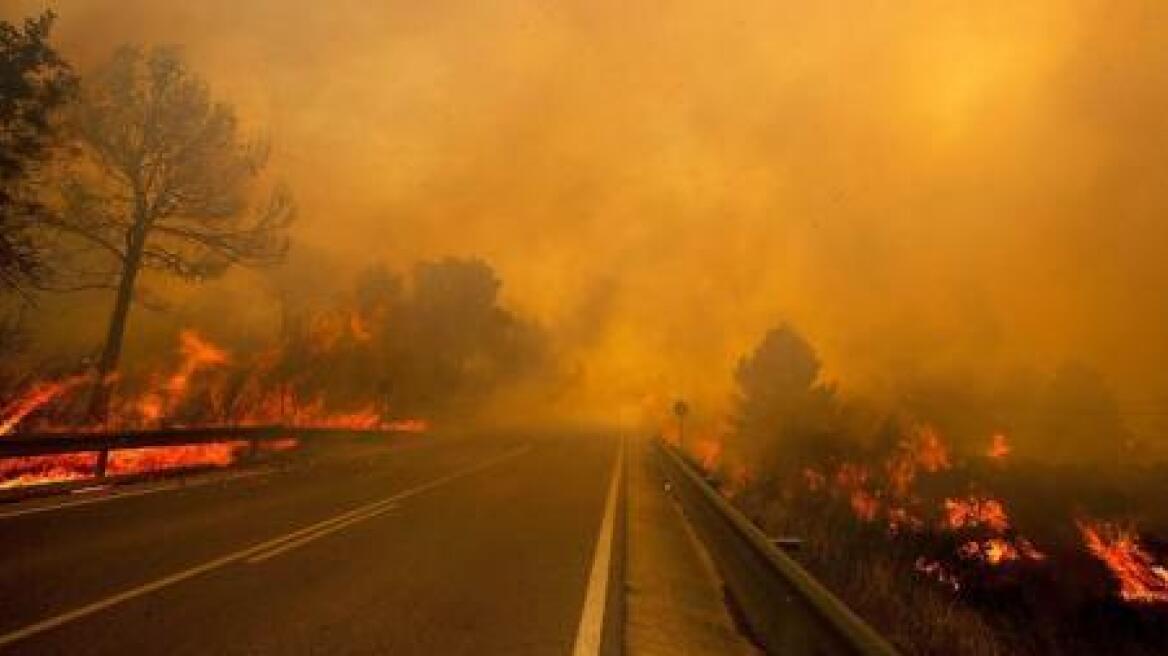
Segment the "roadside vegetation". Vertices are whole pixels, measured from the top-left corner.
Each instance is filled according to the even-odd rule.
[[[738,410],[722,433],[694,440],[690,448],[717,474],[723,491],[769,535],[801,537],[804,545],[794,555],[906,654],[1156,654],[1168,648],[1168,517],[1159,502],[1168,468],[1150,458],[1125,423],[1103,379],[1084,366],[1070,363],[1047,377],[1008,381],[995,391],[922,380],[903,382],[894,402],[848,397],[823,379],[816,351],[795,328],[784,326],[771,331],[737,367]]]

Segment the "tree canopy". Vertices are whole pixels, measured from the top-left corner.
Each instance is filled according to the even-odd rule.
[[[60,141],[59,125],[55,118],[59,109],[70,99],[76,87],[76,75],[48,41],[55,16],[51,12],[24,21],[22,26],[0,20],[0,289],[23,291],[43,280],[47,269],[44,253],[34,236],[35,228],[49,213],[37,188],[41,172],[54,148]]]

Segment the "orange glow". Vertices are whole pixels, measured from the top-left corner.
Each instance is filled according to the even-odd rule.
[[[827,482],[825,476],[817,470],[810,468],[804,468],[802,472],[807,489],[813,492],[817,492],[825,488]]]
[[[864,521],[871,521],[875,520],[880,510],[880,502],[869,493],[864,490],[858,489],[853,491],[849,499],[852,510],[858,518]]]
[[[181,360],[175,371],[168,376],[165,381],[130,404],[135,410],[137,417],[131,417],[116,413],[111,422],[114,425],[156,424],[170,415],[186,397],[190,389],[192,378],[201,371],[225,365],[230,362],[230,358],[224,350],[206,340],[193,330],[185,329],[179,333],[179,353]]]
[[[1011,453],[1012,449],[1008,442],[1007,437],[1003,434],[999,433],[993,435],[991,439],[991,443],[986,453],[988,457],[999,460],[1005,458]]]
[[[111,453],[108,470],[111,475],[133,474],[160,471],[169,469],[205,466],[210,467],[223,467],[233,464],[240,453],[247,448],[247,442],[232,442],[166,447],[157,447],[117,451]]]
[[[915,444],[915,452],[916,462],[925,472],[934,473],[951,468],[949,452],[936,430],[930,426],[926,425],[919,427]]]
[[[86,478],[91,476],[96,462],[96,454],[89,453],[68,454],[0,459],[0,489],[19,487],[27,485],[56,483]]]
[[[349,324],[350,332],[356,340],[364,342],[368,341],[372,338],[372,334],[361,315],[355,311],[350,313]]]
[[[723,447],[721,442],[713,439],[696,440],[692,448],[694,454],[702,468],[708,471],[717,467],[721,459]]]

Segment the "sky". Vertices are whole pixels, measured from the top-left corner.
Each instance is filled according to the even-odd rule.
[[[28,15],[50,6],[60,14],[56,43],[83,73],[123,43],[179,44],[219,97],[234,104],[247,125],[274,140],[273,173],[292,185],[301,211],[289,267],[314,270],[320,290],[339,289],[355,267],[380,261],[402,269],[417,259],[449,255],[482,256],[501,272],[507,301],[547,325],[582,373],[581,402],[622,414],[651,395],[686,396],[710,407],[726,403],[734,364],[771,327],[788,321],[803,332],[823,357],[826,377],[847,389],[874,390],[899,375],[941,373],[987,381],[1020,367],[1046,371],[1069,359],[1100,368],[1129,405],[1168,404],[1168,68],[1168,5],[1158,0],[983,2],[861,0],[704,2],[587,0],[470,2],[255,0],[168,2],[153,0],[0,0],[0,18]],[[263,298],[264,274],[239,274],[214,289],[219,301],[190,296],[183,321],[227,298]],[[233,321],[262,323],[262,302]]]

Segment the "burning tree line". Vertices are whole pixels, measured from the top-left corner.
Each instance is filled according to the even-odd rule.
[[[716,475],[722,490],[770,534],[803,537],[805,546],[796,556],[908,653],[1163,653],[1168,641],[1168,517],[1158,501],[1168,480],[1168,467],[1150,461],[1126,427],[1101,378],[1081,366],[1067,365],[1045,381],[1011,382],[995,392],[977,391],[974,386],[915,381],[891,402],[846,397],[821,379],[820,363],[812,347],[792,327],[774,329],[736,369],[737,409],[730,421],[690,443],[695,458]]]
[[[24,309],[43,295],[109,289],[110,307],[104,339],[85,360],[29,372],[0,366],[0,435],[26,430],[87,431],[175,426],[223,426],[278,422],[291,425],[420,428],[425,422],[408,418],[473,414],[491,389],[539,366],[547,359],[543,333],[499,305],[500,281],[488,265],[472,258],[421,262],[406,277],[376,266],[363,272],[342,303],[286,311],[279,336],[266,345],[220,346],[193,328],[181,331],[173,360],[142,376],[121,360],[134,305],[161,306],[149,284],[161,275],[196,284],[221,275],[233,266],[264,267],[281,263],[289,247],[288,232],[296,212],[291,193],[267,174],[268,142],[245,135],[231,106],[214,99],[206,82],[191,70],[177,47],[121,47],[102,65],[80,76],[48,42],[54,18],[51,12],[18,25],[0,22],[0,285],[8,315],[2,348],[10,354],[19,347]],[[71,477],[90,468],[91,456],[15,460],[0,464],[0,485]],[[238,444],[114,454],[113,472],[140,469],[151,459],[174,464],[231,462]]]
[[[278,263],[288,248],[287,230],[296,214],[290,193],[283,186],[263,184],[268,143],[244,135],[232,107],[213,98],[206,82],[188,67],[178,48],[121,47],[109,60],[86,75],[78,76],[47,41],[55,17],[49,13],[18,26],[0,23],[0,141],[5,152],[0,203],[0,269],[7,292],[28,303],[33,293],[108,289],[114,293],[105,336],[93,364],[95,379],[88,410],[92,419],[101,420],[109,409],[110,389],[104,384],[119,368],[131,306],[150,298],[141,278],[150,270],[196,282],[220,275],[233,265],[255,266]]]
[[[285,232],[294,215],[290,194],[279,186],[262,201],[257,185],[266,163],[267,145],[242,135],[231,106],[212,100],[207,84],[190,70],[177,49],[122,47],[109,61],[82,78],[48,42],[55,15],[48,13],[18,25],[0,21],[0,280],[8,313],[4,345],[11,353],[25,307],[35,301],[38,293],[109,289],[114,295],[105,338],[92,363],[65,377],[31,382],[4,409],[0,432],[9,433],[33,416],[42,423],[63,417],[61,399],[80,389],[84,391],[84,414],[61,425],[109,428],[119,424],[158,422],[177,414],[191,379],[199,369],[224,364],[227,356],[189,332],[182,335],[183,366],[157,389],[132,401],[113,396],[132,304],[148,297],[140,279],[150,269],[194,281],[218,275],[234,264],[254,265],[278,262],[287,248]],[[37,478],[36,469],[49,478],[65,476],[89,456],[4,462],[0,482]],[[216,462],[230,460],[230,444],[135,454],[141,467],[158,455],[162,460]],[[104,472],[108,454],[101,453],[95,468]],[[114,404],[134,406],[111,416]]]
[[[247,348],[242,356],[189,329],[181,332],[170,365],[145,375],[104,381],[111,392],[108,413],[98,422],[88,416],[85,391],[93,386],[95,373],[89,368],[48,377],[10,376],[5,381],[4,397],[11,399],[0,411],[0,435],[17,430],[79,432],[175,427],[276,425],[360,429],[426,430],[430,419],[454,420],[478,412],[496,390],[546,369],[552,361],[542,330],[499,305],[500,282],[490,267],[479,260],[450,258],[419,263],[404,277],[383,266],[370,267],[358,275],[351,291],[328,306],[305,309],[286,318],[281,339],[265,348]],[[244,445],[231,443],[206,447],[182,447],[115,454],[110,471],[117,473],[168,465],[229,464]],[[0,464],[0,486],[87,476],[94,465],[91,455],[11,459]]]

